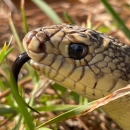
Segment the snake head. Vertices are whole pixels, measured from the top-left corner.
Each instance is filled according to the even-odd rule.
[[[23,40],[23,44],[24,48],[28,55],[31,59],[29,62],[31,66],[32,66],[38,71],[42,74],[46,75],[47,77],[64,86],[82,95],[86,96],[90,98],[91,97],[96,99],[107,95],[117,87],[125,86],[127,83],[126,81],[128,80],[127,76],[124,76],[124,70],[127,71],[124,65],[123,67],[119,66],[119,62],[123,65],[123,58],[125,55],[125,46],[122,50],[120,49],[123,45],[122,43],[118,44],[116,40],[99,32],[89,29],[83,28],[73,25],[61,24],[63,25],[53,25],[49,27],[42,27],[34,30],[28,33]],[[120,56],[120,59],[116,58]]]
[[[15,62],[12,68],[12,71],[15,76],[16,80],[17,80],[19,72],[22,66],[25,62],[29,61],[29,64],[42,74],[67,88],[71,89],[79,94],[84,96],[91,100],[97,99],[105,96],[116,90],[125,86],[130,83],[130,71],[129,67],[130,59],[130,48],[117,40],[102,33],[89,29],[82,28],[75,25],[69,25],[64,24],[60,25],[55,25],[48,27],[42,27],[31,31],[24,37],[23,41],[23,45],[26,52],[20,55]],[[126,128],[126,123],[129,128],[129,118],[124,124],[124,119],[128,117],[129,103],[125,102],[129,100],[129,95],[114,101],[101,108],[114,118],[124,128]],[[35,110],[26,104],[30,108],[35,111]]]

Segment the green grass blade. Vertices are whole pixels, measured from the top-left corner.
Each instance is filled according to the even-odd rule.
[[[5,97],[8,103],[8,105],[12,107],[13,109],[14,107],[14,101],[11,96],[12,95],[9,95]],[[5,85],[1,79],[0,80],[0,87],[2,91],[3,91],[7,90],[7,86]],[[15,110],[16,110],[16,109],[15,108]]]
[[[77,107],[79,105],[51,105],[49,106],[35,107],[34,108],[35,110],[40,111],[64,111],[73,109]]]
[[[13,51],[13,47],[9,48],[5,53],[4,59],[5,58]]]
[[[21,53],[25,52],[24,51],[22,44],[22,42],[21,42],[18,34],[15,27],[11,18],[10,17],[9,23],[13,34],[16,40],[18,46]],[[26,66],[30,73],[31,70],[29,65],[27,63]],[[24,24],[25,24],[25,23],[24,22]]]
[[[11,37],[8,45],[6,45],[6,42],[4,45],[0,53],[0,66],[1,64],[6,57],[12,52],[13,48],[14,47],[9,48],[11,41],[12,41],[12,37]]]
[[[28,33],[29,29],[26,18],[24,6],[24,0],[22,0],[21,3],[21,7],[22,19],[23,21],[25,34]]]
[[[12,74],[11,73],[9,82],[11,89],[11,91],[13,95],[16,102],[17,102],[18,106],[20,112],[23,116],[29,130],[34,130],[34,127],[33,118],[29,113],[27,110],[25,103],[23,99],[19,94],[18,90],[17,89],[17,85],[14,79]]]
[[[22,53],[23,51],[22,43],[21,42],[15,27],[11,18],[10,17],[9,23],[13,34],[19,47],[20,52]]]
[[[100,0],[103,4],[107,10],[112,16],[118,25],[118,26],[124,33],[127,37],[129,40],[130,38],[130,31],[125,25],[123,21],[119,16],[114,10],[111,6],[107,1],[108,0]]]
[[[64,12],[64,17],[69,24],[75,24],[74,20],[72,19],[70,15],[66,12]]]
[[[85,111],[89,110],[91,106],[92,108],[93,104],[97,103],[97,101],[93,101],[93,102],[88,103],[84,105],[83,105],[71,110],[64,113],[51,119],[48,121],[37,127],[38,128],[48,125],[53,124],[54,122],[54,124],[68,119],[73,118],[77,116]]]
[[[16,113],[15,109],[11,107],[9,108],[4,107],[0,107],[0,115],[12,113]]]
[[[7,48],[7,47],[6,43],[5,43],[0,53],[0,66],[1,64],[4,59]]]
[[[44,11],[45,14],[56,24],[62,23],[62,21],[59,17],[53,10],[49,5],[42,0],[31,0],[43,11]]]

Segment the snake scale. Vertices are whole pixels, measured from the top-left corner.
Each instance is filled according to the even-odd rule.
[[[54,25],[47,27],[42,27],[29,32],[23,39],[23,45],[26,52],[29,57],[30,57],[29,64],[42,74],[65,87],[83,96],[88,98],[90,100],[95,100],[103,97],[118,89],[124,87],[129,84],[130,80],[130,46],[120,42],[116,39],[106,35],[100,32],[90,29],[82,28],[76,25],[60,24],[62,25]],[[123,97],[109,103],[101,108],[112,118],[125,130],[130,130],[130,95],[128,95]]]

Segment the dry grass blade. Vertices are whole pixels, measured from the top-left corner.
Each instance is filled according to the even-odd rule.
[[[115,91],[110,94],[109,95],[97,100],[91,102],[76,108],[62,114],[56,117],[55,117],[48,121],[37,127],[37,129],[44,126],[59,122],[67,119],[72,118],[83,116],[102,106],[108,104],[108,103],[117,99],[126,95],[130,94],[130,84],[125,87]]]
[[[127,86],[113,92],[107,96],[106,96],[103,98],[99,99],[95,101],[92,102],[95,103],[91,106],[90,107],[90,108],[82,113],[80,113],[82,114],[78,116],[87,115],[85,114],[89,113],[98,108],[109,103],[110,102],[122,97],[126,95],[130,94],[130,84],[128,85]]]

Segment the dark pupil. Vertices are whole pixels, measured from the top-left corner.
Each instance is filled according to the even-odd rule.
[[[83,44],[79,43],[80,44],[71,44],[69,47],[69,54],[71,58],[79,60],[83,58],[87,55],[88,51],[88,46],[87,46]]]

